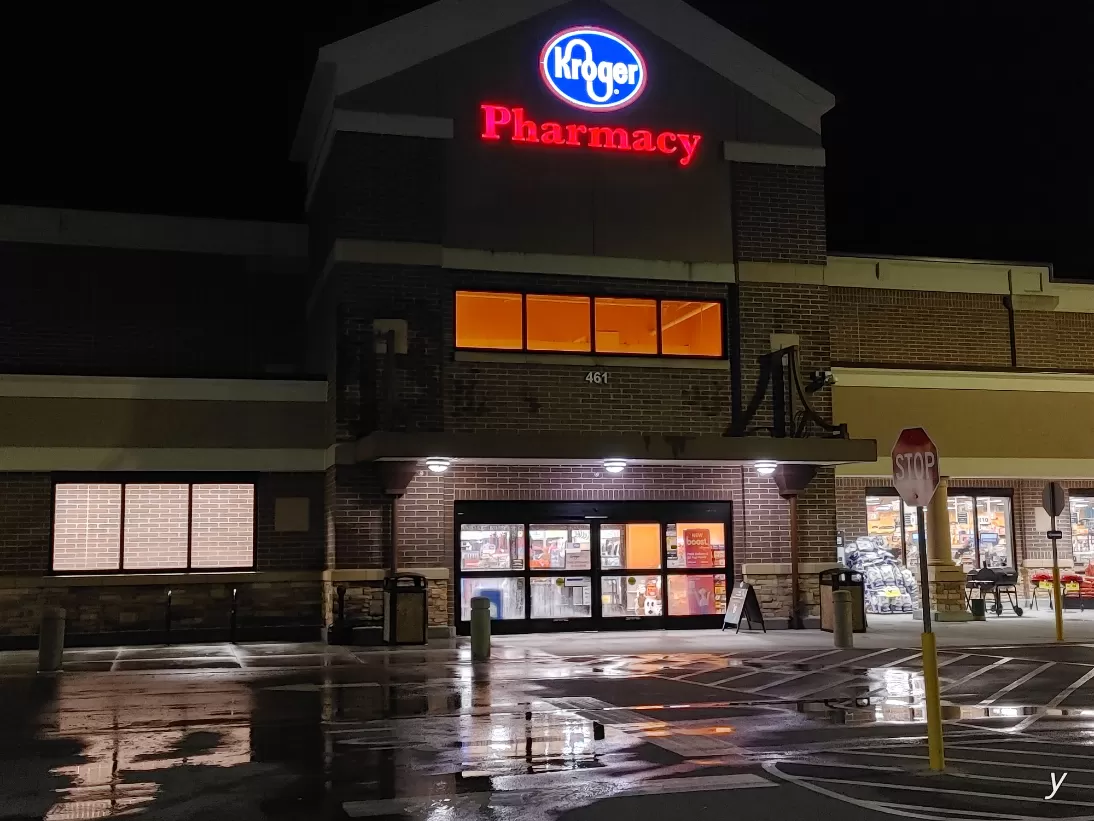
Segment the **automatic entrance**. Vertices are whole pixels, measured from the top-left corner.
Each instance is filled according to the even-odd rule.
[[[456,502],[455,509],[457,631],[462,635],[469,633],[470,599],[478,595],[490,599],[495,634],[547,631],[717,627],[722,622],[732,561],[730,502]]]

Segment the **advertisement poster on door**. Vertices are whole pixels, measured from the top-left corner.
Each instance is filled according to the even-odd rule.
[[[710,529],[684,529],[683,535],[685,558],[685,566],[689,568],[706,568],[713,567],[713,552],[711,542]]]
[[[695,576],[688,578],[688,614],[693,615],[707,615],[716,613],[714,581],[713,576]]]

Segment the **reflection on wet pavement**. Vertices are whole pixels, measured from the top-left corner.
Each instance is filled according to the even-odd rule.
[[[428,817],[554,818],[577,807],[652,791],[688,794],[773,785],[762,764],[877,744],[917,743],[923,732],[923,684],[918,655],[909,649],[862,651],[790,651],[746,657],[723,654],[650,654],[562,657],[524,649],[503,649],[489,665],[472,664],[465,646],[382,652],[314,645],[219,645],[194,648],[127,648],[69,653],[63,675],[36,677],[14,653],[0,667],[0,818],[101,818],[141,811],[146,817],[259,819],[372,817],[406,813]],[[1059,662],[1011,647],[997,652],[955,651],[942,654],[945,715],[954,738],[1065,727],[1071,743],[1092,743],[1094,657]]]

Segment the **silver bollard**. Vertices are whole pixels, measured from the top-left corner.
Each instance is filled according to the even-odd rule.
[[[849,590],[834,590],[832,594],[833,608],[833,630],[834,646],[838,648],[853,648],[853,640],[852,598]]]
[[[55,607],[45,607],[42,613],[39,640],[38,672],[53,672],[60,671],[62,667],[66,613],[63,608]]]
[[[491,639],[491,600],[485,597],[473,597],[470,602],[471,610],[470,630],[471,634],[471,653],[473,661],[484,661],[489,660],[491,653],[490,645]]]

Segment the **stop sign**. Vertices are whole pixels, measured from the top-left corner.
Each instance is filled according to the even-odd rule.
[[[938,455],[937,448],[925,430],[921,428],[905,428],[900,434],[892,450],[892,463],[893,485],[907,506],[926,507],[939,483]]]

